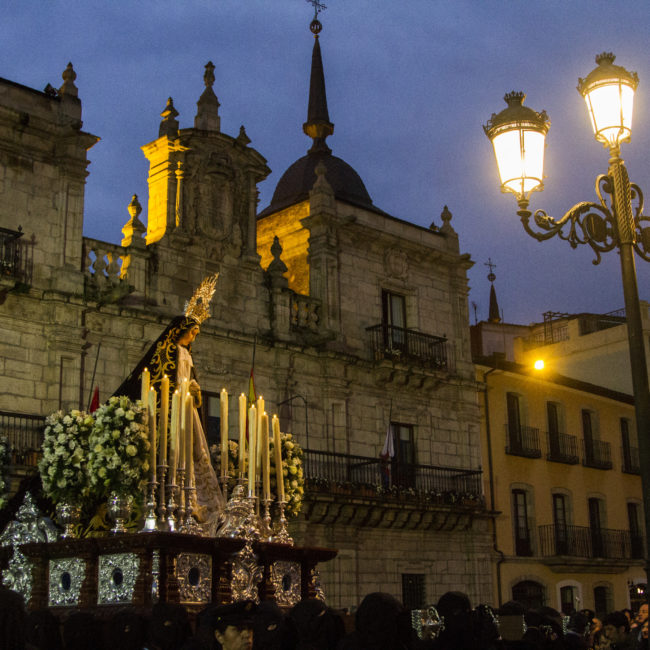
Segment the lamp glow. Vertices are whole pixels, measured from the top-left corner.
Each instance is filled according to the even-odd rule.
[[[630,73],[625,68],[613,64],[615,57],[612,53],[602,53],[596,57],[597,67],[584,79],[579,79],[578,88],[585,100],[596,139],[609,148],[617,147],[623,142],[630,141],[632,122],[634,93],[638,84],[638,75],[634,72]]]
[[[537,370],[542,370],[545,368],[545,364],[543,360],[539,359],[534,362],[534,368]]]
[[[550,123],[545,112],[539,113],[523,105],[525,94],[518,92],[511,92],[504,97],[508,107],[498,114],[494,114],[483,129],[493,145],[501,182],[501,191],[514,193],[518,202],[526,202],[531,191],[543,190],[543,171],[545,139]]]

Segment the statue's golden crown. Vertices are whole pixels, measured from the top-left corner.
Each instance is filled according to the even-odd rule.
[[[209,306],[215,290],[217,280],[220,274],[216,273],[213,275],[207,276],[196,290],[191,298],[185,305],[185,317],[194,319],[200,324],[205,320],[210,317]]]

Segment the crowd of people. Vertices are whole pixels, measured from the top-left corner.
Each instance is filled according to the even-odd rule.
[[[591,610],[576,611],[567,617],[547,606],[526,611],[520,603],[510,602],[495,610],[486,605],[471,606],[469,598],[461,592],[448,592],[441,597],[435,607],[411,612],[389,594],[377,592],[366,595],[353,616],[330,608],[318,599],[302,600],[287,612],[272,601],[244,601],[223,605],[208,605],[192,619],[183,605],[166,603],[156,604],[148,617],[130,609],[117,610],[108,618],[83,611],[74,612],[61,620],[50,610],[26,612],[22,596],[0,586],[0,649],[5,650],[509,650],[644,650],[648,648],[648,606],[643,604],[636,614],[629,610],[615,611],[599,620]]]

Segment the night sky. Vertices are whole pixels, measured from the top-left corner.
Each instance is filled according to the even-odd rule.
[[[531,209],[542,208],[557,218],[578,201],[595,201],[594,180],[607,169],[608,152],[593,138],[583,99],[576,90],[577,80],[592,71],[596,53],[613,50],[619,64],[639,74],[632,139],[622,150],[632,180],[650,193],[650,5],[645,1],[564,0],[538,3],[521,0],[325,0],[321,35],[330,117],[336,128],[328,146],[359,172],[376,206],[397,217],[428,227],[448,204],[462,248],[476,263],[469,273],[471,321],[487,318],[489,290],[487,259],[496,262],[496,290],[505,322],[539,322],[544,311],[605,313],[623,307],[618,254],[611,251],[599,266],[592,266],[593,253],[586,245],[576,250],[557,238],[540,244],[527,235],[519,223],[513,196],[500,193],[492,148],[481,129],[492,113],[504,109],[503,94],[514,89],[527,92],[526,105],[548,112],[552,126],[547,139],[545,192],[532,195]],[[305,0],[110,0],[4,0],[0,29],[1,77],[41,90],[49,83],[59,88],[64,67],[72,60],[83,105],[84,129],[102,138],[89,153],[91,162],[86,194],[84,235],[118,243],[132,193],[137,193],[146,210],[148,165],[139,147],[155,139],[167,96],[173,96],[181,127],[192,127],[207,61],[214,61],[222,131],[235,137],[243,123],[253,146],[266,158],[273,173],[260,187],[260,210],[267,206],[280,175],[311,146],[301,127],[305,120],[313,38],[308,29],[314,10]],[[650,300],[650,264],[636,258],[641,298]]]

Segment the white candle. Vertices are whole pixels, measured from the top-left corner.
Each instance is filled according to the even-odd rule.
[[[152,386],[149,390],[147,405],[149,431],[150,451],[151,477],[152,482],[156,482],[156,432],[156,391]]]
[[[169,420],[169,377],[164,375],[161,382],[161,396],[160,433],[160,465],[167,465],[168,426]]]
[[[182,389],[185,384],[184,380],[181,385],[181,391],[179,397],[179,404],[180,408],[179,419],[179,427],[178,432],[179,436],[178,443],[178,455],[177,468],[184,468],[185,466],[186,427],[187,417],[186,415],[187,405],[186,393]]]
[[[261,480],[262,458],[262,446],[261,442],[262,428],[262,416],[264,412],[264,400],[262,396],[259,396],[256,403],[257,412],[256,431],[257,431],[256,442],[256,480]]]
[[[190,393],[187,393],[188,405],[187,411],[186,438],[187,442],[186,455],[186,487],[194,487],[194,470],[193,447],[194,420],[193,397]]]
[[[149,390],[150,386],[150,373],[145,366],[141,375],[141,400],[146,408],[148,401]]]
[[[228,475],[228,447],[229,443],[228,438],[228,393],[223,387],[220,394],[220,408],[221,440],[221,475],[224,476]]]
[[[177,389],[172,396],[170,447],[170,459],[168,479],[167,481],[169,485],[175,485],[175,481],[178,453],[179,427],[179,416],[180,406],[179,408],[180,395]]]
[[[238,449],[239,456],[239,478],[242,479],[244,478],[246,431],[246,406],[247,402],[245,394],[243,392],[239,398],[239,451]]]
[[[256,408],[253,404],[248,411],[248,433],[249,455],[248,480],[248,486],[249,496],[255,496],[255,464],[256,458],[255,454],[256,440]]]
[[[274,452],[276,472],[277,495],[278,501],[284,501],[284,483],[281,448],[281,439],[279,421],[277,415],[273,415],[272,425],[274,437]]]
[[[269,443],[269,422],[267,413],[264,413],[262,417],[262,465],[263,496],[265,500],[270,500],[270,466]]]

